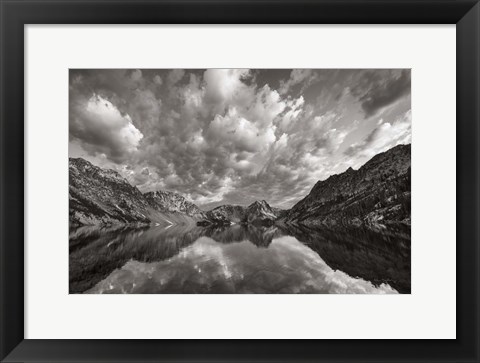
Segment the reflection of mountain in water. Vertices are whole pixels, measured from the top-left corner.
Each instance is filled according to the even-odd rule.
[[[192,245],[185,248],[178,254],[170,259],[149,263],[129,261],[120,269],[115,270],[86,293],[153,293],[200,293],[204,294],[251,293],[273,293],[277,294],[308,293],[371,293],[380,294],[397,292],[386,284],[375,286],[370,282],[359,278],[355,278],[330,267],[313,251],[291,236],[282,236],[274,240],[268,248],[258,248],[248,241],[227,244],[219,243],[208,237],[201,237]]]
[[[280,235],[278,229],[274,227],[247,227],[236,225],[229,227],[216,227],[205,228],[188,225],[174,225],[168,228],[158,227],[135,228],[122,226],[103,227],[85,226],[71,230],[69,246],[70,254],[70,293],[81,292],[89,288],[113,270],[122,266],[130,259],[143,262],[148,262],[164,260],[176,255],[183,248],[192,244],[202,236],[209,237],[220,243],[228,243],[249,241],[259,247],[268,247],[274,237]]]
[[[402,293],[411,293],[411,271],[410,228],[398,226],[398,230],[387,229],[383,230],[376,230],[365,228],[337,228],[333,229],[323,228],[319,229],[290,225],[284,228],[284,233],[293,236],[319,254],[326,263],[335,270],[341,270],[352,276],[360,277],[369,281],[376,285],[387,283]]]
[[[220,245],[242,243],[260,248],[257,253],[263,256],[275,250],[271,246],[273,240],[277,240],[283,235],[292,236],[318,254],[332,269],[345,272],[349,275],[367,280],[378,286],[382,283],[388,283],[400,292],[406,293],[410,292],[410,248],[409,239],[398,239],[398,232],[394,240],[386,233],[358,228],[353,230],[318,230],[287,226],[278,227],[274,226],[266,227],[235,225],[229,227],[205,228],[188,225],[174,225],[167,228],[162,227],[137,229],[122,227],[81,227],[70,232],[70,293],[84,292],[106,278],[115,270],[120,269],[132,260],[145,263],[167,260],[178,255],[181,251],[197,242],[203,237],[208,237]],[[248,250],[254,257],[256,248]],[[282,266],[280,259],[277,265]],[[244,256],[236,256],[240,260]],[[277,272],[279,280],[281,273]],[[182,291],[187,294],[192,291]]]

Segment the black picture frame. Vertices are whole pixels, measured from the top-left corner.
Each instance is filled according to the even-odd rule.
[[[480,362],[479,331],[479,168],[480,6],[477,0],[392,0],[298,0],[258,1],[178,0],[119,0],[77,1],[59,0],[0,0],[1,22],[1,93],[0,224],[1,288],[0,297],[0,360],[7,362],[141,362],[219,361],[234,362],[295,362],[312,361],[345,362]],[[24,131],[24,25],[29,24],[155,24],[159,23],[294,24],[456,24],[457,108],[456,122],[457,168],[457,233],[457,339],[450,340],[162,340],[24,340]]]

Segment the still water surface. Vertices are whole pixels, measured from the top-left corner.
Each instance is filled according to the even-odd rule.
[[[207,228],[192,226],[155,227],[142,229],[83,227],[70,231],[70,293],[303,293],[410,293],[410,236],[408,230],[375,230],[363,228],[345,229],[314,229],[296,226],[280,227],[259,227],[235,225],[223,228]]]

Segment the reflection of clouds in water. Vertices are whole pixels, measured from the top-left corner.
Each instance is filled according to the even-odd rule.
[[[274,240],[268,249],[259,248],[247,241],[229,244],[220,244],[209,238],[203,236],[195,243],[168,260],[151,263],[143,263],[131,260],[120,269],[115,270],[106,278],[88,292],[93,293],[397,293],[389,285],[383,284],[377,287],[368,281],[351,277],[340,271],[334,271],[313,251],[291,237],[282,237]]]
[[[208,261],[208,263],[215,261],[218,265],[217,274],[229,279],[232,277],[232,273],[229,268],[229,263],[224,254],[222,246],[216,242],[212,243],[212,240],[206,237],[202,237],[194,245],[180,252],[180,254],[172,259],[183,259],[194,262],[197,260],[199,261],[195,263],[195,267],[200,274],[202,271],[202,261],[204,265]],[[205,260],[206,257],[209,260]]]

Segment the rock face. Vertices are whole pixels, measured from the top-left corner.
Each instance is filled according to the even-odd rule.
[[[151,223],[148,214],[149,205],[142,194],[137,188],[130,185],[126,179],[122,177],[116,172],[112,170],[105,170],[95,166],[83,159],[79,158],[69,158],[69,209],[70,225],[77,225],[124,224],[133,224],[137,223],[144,224]]]
[[[179,194],[165,191],[160,191],[143,194],[115,171],[102,169],[81,158],[69,158],[69,208],[70,222],[71,226],[86,225],[140,224],[158,223],[163,224],[177,224],[194,223],[198,220],[205,218],[204,213],[194,204],[189,202]]]
[[[410,224],[411,209],[410,205],[411,187],[410,177],[411,157],[411,145],[399,145],[383,153],[378,154],[356,171],[350,168],[343,173],[331,176],[326,180],[317,182],[307,196],[282,215],[281,220],[288,223],[301,223],[307,225],[331,225],[342,224],[346,225],[403,223]]]
[[[202,218],[204,214],[196,205],[186,200],[184,197],[177,193],[166,191],[156,191],[154,192],[148,192],[144,194],[144,196],[148,202],[151,207],[157,210],[165,212],[174,212],[183,213],[189,216],[193,217]]]
[[[154,223],[179,224],[194,223],[205,226],[212,225],[248,224],[270,226],[277,222],[310,225],[385,225],[393,223],[410,224],[411,210],[410,206],[411,186],[410,177],[411,145],[399,145],[383,153],[378,154],[356,171],[350,168],[343,173],[331,176],[326,180],[317,182],[308,195],[289,210],[286,211],[271,207],[266,201],[256,201],[247,207],[235,205],[224,205],[205,212],[179,194],[165,191],[148,192],[144,194],[113,170],[103,170],[80,158],[69,160],[69,177],[70,221],[71,225],[145,224]]]
[[[217,207],[206,213],[206,219],[198,223],[200,225],[222,225],[234,223],[237,224],[272,225],[278,217],[282,210],[270,206],[266,201],[262,200],[263,201],[256,201],[247,207],[235,205],[225,205]]]
[[[278,210],[275,210],[264,200],[260,201],[256,201],[247,207],[246,214],[244,218],[244,222],[251,224],[265,225],[272,224],[277,219],[278,215]]]
[[[225,219],[237,224],[242,223],[245,217],[246,211],[246,207],[237,205],[224,205],[217,207],[208,212],[210,216],[219,219]]]

